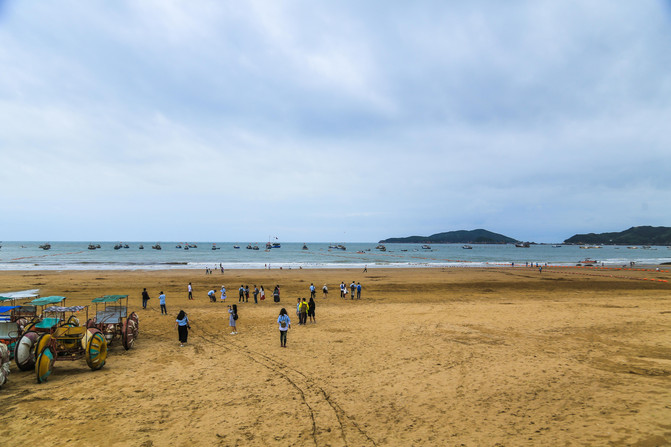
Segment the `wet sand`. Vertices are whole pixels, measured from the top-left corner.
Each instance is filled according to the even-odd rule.
[[[521,268],[370,269],[365,274],[358,270],[232,270],[207,276],[201,271],[0,272],[0,291],[39,288],[42,296],[66,295],[68,305],[83,304],[102,294],[130,294],[130,308],[140,314],[140,338],[129,352],[117,343],[111,347],[106,365],[100,371],[89,371],[85,361],[57,361],[47,384],[36,384],[34,372],[20,372],[14,364],[8,382],[0,391],[0,445],[55,445],[156,446],[173,445],[276,446],[545,445],[671,445],[671,288],[668,271],[553,268],[543,270]],[[226,285],[230,303],[236,303],[239,285],[264,285],[268,299],[258,304],[246,303],[239,305],[238,336],[229,335],[227,305],[207,302],[206,291]],[[317,288],[316,324],[297,326],[296,297],[308,297],[311,281]],[[174,322],[180,308],[188,312],[192,328],[187,346],[180,349]],[[280,347],[276,318],[282,305],[293,319],[286,350]],[[364,287],[361,301],[339,299],[338,284],[360,281]],[[165,290],[169,317],[159,314],[158,291]],[[145,286],[151,294],[148,310],[141,310],[140,293]],[[273,285],[281,285],[281,306],[271,302]],[[195,300],[187,301],[187,282],[193,282]],[[322,298],[321,286],[329,283],[329,298]]]

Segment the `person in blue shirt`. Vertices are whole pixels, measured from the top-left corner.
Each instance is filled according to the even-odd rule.
[[[163,314],[167,315],[166,300],[166,299],[165,295],[163,291],[161,291],[159,297],[159,302],[161,310],[161,314],[163,315]]]
[[[286,347],[287,335],[287,331],[289,330],[291,323],[290,319],[285,308],[281,308],[277,321],[279,326],[281,347]]]
[[[188,331],[190,328],[188,317],[186,313],[181,309],[176,320],[175,326],[177,327],[178,331],[178,335],[180,343],[180,347],[183,347],[187,343],[188,335]]]
[[[361,293],[362,287],[360,283],[357,283],[357,289],[356,287],[357,293],[357,299],[360,299],[361,297]]]

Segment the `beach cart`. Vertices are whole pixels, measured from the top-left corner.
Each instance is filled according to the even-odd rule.
[[[66,298],[61,296],[49,296],[35,299],[21,306],[21,312],[16,314],[26,319],[27,323],[20,330],[20,336],[14,350],[14,359],[19,369],[26,371],[34,368],[36,357],[36,345],[41,335],[49,333],[60,324],[68,323],[68,321],[61,321],[66,316],[63,314],[51,314],[44,311],[47,306],[60,305],[64,304]],[[68,318],[71,325],[78,325],[78,318],[71,314]]]
[[[127,350],[133,347],[134,343],[139,333],[139,316],[134,312],[128,313],[128,295],[106,295],[92,300],[96,307],[95,317],[87,322],[87,327],[92,328],[96,328],[102,332],[107,342],[110,343],[116,339],[121,339],[124,348]]]
[[[50,375],[56,360],[64,360],[75,361],[85,357],[88,366],[93,370],[98,370],[104,366],[107,355],[107,343],[102,333],[96,328],[89,328],[77,325],[79,320],[76,315],[85,311],[88,318],[88,306],[51,306],[44,309],[44,314],[52,318],[57,318],[60,322],[56,326],[52,326],[50,330],[40,335],[34,347],[35,359],[35,371],[38,384],[46,381]]]

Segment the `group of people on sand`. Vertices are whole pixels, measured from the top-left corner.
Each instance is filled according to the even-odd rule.
[[[300,325],[306,325],[308,321],[312,324],[316,323],[316,288],[312,282],[309,289],[311,298],[297,298],[296,309],[296,314]],[[175,326],[178,330],[178,337],[181,348],[187,343],[190,326],[188,316],[184,310],[180,310],[176,317]],[[291,327],[291,320],[285,308],[282,308],[277,319],[278,327],[280,334],[280,347],[286,347],[288,331]],[[228,306],[230,335],[237,335],[238,306],[233,304]],[[238,291],[238,303],[249,303],[250,289],[248,285],[241,285]],[[252,293],[254,303],[265,300],[265,291],[263,286],[254,285]],[[360,283],[352,282],[349,287],[350,299],[360,299],[362,287]],[[162,290],[159,295],[159,302],[161,309],[161,314],[167,315],[167,310],[165,302],[165,295]],[[273,299],[275,303],[280,303],[280,286],[276,285],[273,291]],[[340,298],[347,298],[348,288],[342,281],[340,287]],[[143,306],[145,310],[150,297],[145,287],[142,293]],[[213,287],[207,294],[210,302],[217,302],[216,292]],[[190,282],[187,287],[187,300],[193,300],[193,286]],[[225,302],[227,298],[226,289],[222,284],[220,291],[220,301]],[[322,289],[324,299],[328,297],[328,288],[325,283]]]
[[[361,295],[362,287],[359,282],[352,281],[349,287],[349,291],[348,291],[348,287],[343,280],[340,285],[340,298],[346,299],[349,292],[350,296],[350,299],[354,300],[356,294],[356,299],[361,299]]]
[[[253,297],[253,302],[256,304],[266,299],[266,293],[263,285],[260,286],[254,285],[252,293]],[[238,291],[238,303],[245,303],[249,302],[250,294],[250,290],[249,285],[241,285]],[[280,286],[276,285],[273,291],[273,296],[274,302],[279,303],[280,299]],[[225,285],[222,285],[220,291],[220,302],[225,302],[227,298],[227,293]],[[217,302],[215,288],[212,288],[207,294],[210,302]],[[188,289],[189,299],[191,299],[192,293],[191,283],[189,283]]]

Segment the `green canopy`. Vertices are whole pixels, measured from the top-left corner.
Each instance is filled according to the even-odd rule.
[[[42,305],[57,304],[61,302],[66,299],[66,297],[58,296],[50,296],[46,297],[43,297],[33,300],[26,304],[35,305]]]
[[[16,299],[14,297],[10,297],[0,296],[0,302],[3,302],[8,300],[12,300]]]
[[[116,302],[122,299],[124,299],[128,297],[128,295],[104,295],[106,296],[99,297],[92,300],[92,303],[103,303]]]

